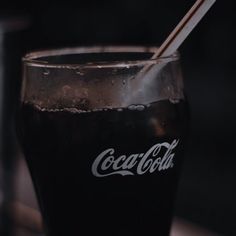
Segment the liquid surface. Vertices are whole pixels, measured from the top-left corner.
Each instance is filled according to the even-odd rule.
[[[167,236],[169,232],[174,198],[180,165],[182,161],[184,136],[186,131],[187,121],[186,105],[183,100],[178,103],[172,103],[166,100],[154,103],[147,106],[135,105],[120,109],[109,109],[87,112],[80,112],[69,109],[49,111],[45,109],[40,109],[28,104],[22,104],[19,133],[28,165],[31,173],[44,219],[47,236],[72,236],[76,235],[85,236],[95,235],[100,236],[135,236],[153,235]],[[178,142],[175,147],[171,149],[173,142]],[[172,164],[170,160],[171,154],[174,154]],[[168,162],[163,160],[168,157]]]

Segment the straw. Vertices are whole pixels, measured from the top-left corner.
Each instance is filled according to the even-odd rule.
[[[171,55],[176,52],[176,51],[187,37],[200,21],[212,6],[215,2],[217,0],[197,0],[190,10],[187,13],[184,17],[171,33],[168,37],[160,47],[154,54],[151,58],[152,59],[157,59],[161,57],[166,57]],[[140,71],[136,77],[137,78],[138,77],[145,72],[146,72],[150,69],[150,65],[147,65]],[[165,65],[161,62],[157,68],[155,68],[155,73],[156,73]]]
[[[165,41],[164,42],[159,49],[152,57],[152,59],[155,59],[159,57],[164,57],[172,55],[179,47],[187,37],[200,21],[212,6],[215,2],[217,0],[197,0],[196,2],[180,22]]]

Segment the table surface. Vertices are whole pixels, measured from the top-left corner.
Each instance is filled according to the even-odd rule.
[[[189,222],[185,220],[177,218],[174,218],[171,231],[170,236],[219,236],[219,235],[209,231],[196,225]],[[15,229],[15,236],[44,236],[43,234],[34,232],[24,227],[16,226]]]

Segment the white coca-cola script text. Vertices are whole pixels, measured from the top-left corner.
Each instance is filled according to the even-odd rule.
[[[116,157],[115,156],[116,153],[114,148],[110,148],[105,150],[99,154],[93,163],[92,168],[92,172],[94,176],[99,177],[104,177],[114,175],[120,175],[124,176],[131,175],[142,175],[146,173],[152,173],[156,171],[163,171],[174,167],[174,157],[175,155],[174,150],[180,141],[175,139],[170,143],[166,142],[154,144],[150,149],[148,149],[146,153],[142,153],[127,155],[120,155]]]

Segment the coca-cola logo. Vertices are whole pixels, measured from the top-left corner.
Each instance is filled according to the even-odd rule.
[[[150,149],[148,149],[146,153],[140,153],[128,155],[122,155],[115,157],[116,152],[114,148],[110,148],[105,150],[98,155],[93,163],[92,168],[92,172],[94,176],[99,177],[104,177],[114,175],[120,175],[124,176],[131,175],[142,175],[146,173],[152,173],[156,171],[163,171],[174,167],[174,157],[175,155],[174,150],[180,141],[175,139],[170,143],[166,142],[154,144]]]

